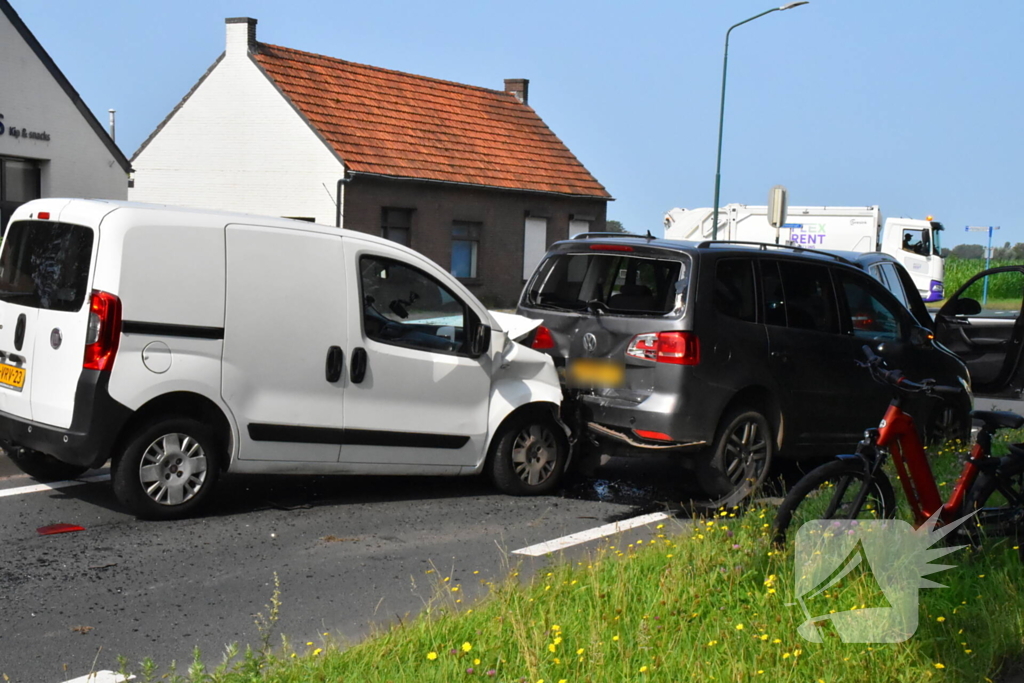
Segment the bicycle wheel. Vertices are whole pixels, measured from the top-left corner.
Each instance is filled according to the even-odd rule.
[[[1010,459],[1004,458],[1002,466],[993,472],[980,474],[966,495],[964,506],[965,514],[977,511],[976,517],[968,521],[962,526],[969,542],[976,547],[981,547],[986,539],[1009,538],[1019,542],[1024,539],[1022,528],[1024,521],[1024,463],[1018,458]],[[1024,562],[1024,552],[1020,552],[1021,558]]]
[[[837,460],[814,469],[797,482],[784,499],[777,512],[774,527],[774,541],[776,545],[784,545],[790,529],[797,530],[806,522],[823,519],[876,519],[893,518],[896,513],[896,502],[892,485],[885,474],[879,470],[870,480],[865,472],[864,463],[859,460]],[[855,502],[865,486],[869,487],[863,503],[858,509],[854,509]]]

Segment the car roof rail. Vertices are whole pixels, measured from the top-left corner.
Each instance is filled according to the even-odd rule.
[[[752,246],[758,247],[762,251],[766,251],[770,249],[789,250],[793,252],[815,254],[831,258],[837,261],[850,265],[857,266],[853,262],[842,256],[826,251],[811,249],[789,245],[782,245],[750,241],[708,240],[699,243],[696,248],[708,248],[718,245],[731,246],[729,245]]]
[[[571,238],[577,240],[581,239],[604,238],[643,239],[650,241],[658,238],[652,235],[648,229],[646,235],[642,235],[633,233],[613,232],[583,232],[576,235]]]

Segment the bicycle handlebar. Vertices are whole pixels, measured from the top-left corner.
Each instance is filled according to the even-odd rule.
[[[963,391],[963,387],[940,385],[936,384],[934,379],[927,379],[917,382],[907,379],[900,370],[884,370],[881,366],[884,360],[876,354],[870,346],[863,345],[862,350],[867,358],[867,362],[859,364],[868,368],[875,380],[909,393],[917,393],[955,395]]]

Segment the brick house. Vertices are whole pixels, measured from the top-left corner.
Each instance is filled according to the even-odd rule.
[[[257,42],[255,18],[226,19],[226,51],[133,155],[134,176],[128,199],[300,218],[384,236],[417,249],[458,276],[490,306],[513,305],[524,282],[550,243],[581,231],[603,231],[609,194],[528,105],[528,80],[506,79],[504,90],[493,90],[389,70]]]

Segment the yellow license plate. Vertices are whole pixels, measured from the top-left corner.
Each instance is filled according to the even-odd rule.
[[[570,385],[581,387],[606,388],[623,386],[624,378],[624,365],[605,359],[577,359],[569,362],[567,380]]]
[[[26,373],[26,369],[4,364],[0,364],[0,385],[4,385],[15,389],[19,391],[23,389]]]

